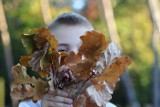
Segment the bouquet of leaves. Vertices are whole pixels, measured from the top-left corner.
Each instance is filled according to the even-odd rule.
[[[61,89],[68,92],[74,101],[74,107],[80,107],[80,105],[87,107],[91,106],[94,107],[105,106],[106,102],[107,102],[111,99],[111,95],[115,88],[116,84],[119,80],[120,75],[124,72],[131,63],[131,59],[127,56],[121,56],[120,51],[116,45],[106,40],[104,35],[96,30],[88,31],[83,35],[79,38],[82,40],[82,44],[80,47],[78,52],[76,53],[72,51],[68,53],[63,51],[61,52],[57,51],[58,43],[54,36],[50,34],[49,30],[46,28],[39,28],[35,29],[31,29],[27,34],[22,34],[22,38],[21,36],[23,46],[27,49],[28,55],[20,57],[20,63],[12,67],[12,72],[14,79],[11,89],[11,97],[16,100],[24,100],[31,99],[35,102],[40,99],[48,92],[54,93],[56,89]],[[39,78],[32,77],[27,74],[27,68],[31,68],[33,72],[37,72]]]

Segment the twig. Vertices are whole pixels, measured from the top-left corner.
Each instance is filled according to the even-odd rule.
[[[78,90],[75,94],[76,95],[72,97],[74,98],[72,98],[74,102],[78,95],[79,95],[86,84],[92,77],[94,75],[93,71],[92,73],[89,77],[89,78],[86,79]]]

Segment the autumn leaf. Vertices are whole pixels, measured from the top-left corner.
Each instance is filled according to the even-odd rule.
[[[88,31],[84,34],[86,35],[81,36],[80,39],[82,40],[82,44],[79,50],[79,52],[81,52],[86,58],[94,60],[92,59],[96,59],[96,61],[99,60],[99,59],[101,55],[105,50],[106,49],[109,42],[105,39],[105,36],[101,33],[97,31],[93,30],[92,31]]]
[[[49,74],[49,72],[47,72],[47,71],[40,68],[39,67],[38,74],[39,74],[41,78],[47,78]],[[51,67],[46,68],[49,69]]]
[[[45,28],[39,28],[36,35],[34,37],[35,43],[36,41],[36,47],[39,49],[41,49],[45,46],[43,45],[47,45],[46,44],[51,37],[50,32]]]
[[[111,83],[115,83],[119,81],[119,76],[122,75],[123,72],[127,69],[128,65],[132,64],[131,63],[131,59],[127,56],[123,56],[121,57],[115,58],[115,61],[105,68],[101,75],[96,77],[95,79],[98,81],[103,82],[104,80]]]
[[[57,50],[58,44],[58,43],[54,36],[52,34],[50,38],[48,41],[50,45],[52,50]]]
[[[47,52],[49,52],[53,51],[57,50],[58,44],[57,40],[53,37],[53,34],[52,36],[47,28],[38,28],[40,29],[36,29],[30,30],[29,34],[23,34],[22,37],[22,42],[24,46],[27,50],[29,50],[30,55],[32,53],[31,57],[32,57],[28,62],[29,66],[32,67],[33,72],[34,71],[38,71],[38,70],[40,66],[40,61],[43,62],[40,60],[44,60],[42,59],[45,55],[46,56]],[[25,62],[27,59],[23,57],[23,59],[21,59],[23,64],[27,65],[27,62]],[[48,59],[46,60],[50,60],[52,59]],[[49,54],[51,53],[47,53]],[[42,67],[41,69],[43,69]],[[52,51],[49,51],[50,50]]]
[[[97,92],[104,90],[106,86],[104,85],[106,84],[95,84],[97,85],[93,85]]]
[[[32,99],[32,98],[34,95],[33,88],[28,84],[29,85],[24,85],[12,83],[11,86],[11,90],[10,94],[11,98],[18,101],[21,100],[25,100]]]
[[[72,51],[70,52],[69,53],[65,59],[65,63],[67,63],[69,65],[74,65],[81,62],[82,60],[82,54],[81,53],[75,54],[76,53]]]
[[[106,67],[109,63],[113,62],[111,61],[113,60],[117,57],[120,57],[121,53],[120,49],[117,47],[119,46],[114,43],[113,42],[109,43],[109,44],[105,52],[104,53],[105,58],[106,62]]]
[[[86,90],[87,93],[89,98],[87,101],[87,104],[89,104],[87,107],[90,105],[94,104],[94,107],[99,107],[103,106],[104,107],[107,102],[110,102],[108,101],[112,98],[110,94],[109,92],[108,94],[108,91],[105,86],[106,85],[102,85],[101,89],[97,91],[97,89],[93,86],[88,87]]]
[[[60,88],[70,93],[71,98],[75,101],[74,106],[78,107],[82,106],[93,107],[100,107],[105,106],[106,102],[108,102],[111,98],[111,94],[113,94],[116,84],[120,79],[119,78],[131,63],[131,59],[127,56],[120,56],[120,51],[116,44],[110,43],[106,40],[104,35],[96,30],[88,31],[83,35],[79,38],[82,40],[82,44],[79,49],[77,53],[72,51],[68,53],[66,52],[57,52],[58,43],[54,36],[49,31],[47,28],[42,27],[42,28],[31,29],[27,34],[23,34],[21,38],[23,46],[25,47],[29,54],[25,56],[21,56],[20,61],[21,65],[17,65],[12,68],[12,73],[14,78],[14,82],[12,83],[11,92],[11,97],[20,100],[32,99],[35,102],[42,98],[46,92],[51,92],[51,90],[53,94],[56,88]],[[30,77],[26,72],[26,67],[31,67],[33,71],[35,71],[39,74],[40,78],[36,79],[35,77]]]
[[[41,99],[44,94],[48,91],[48,84],[47,82],[40,79],[35,79],[34,77],[30,77],[26,72],[26,68],[22,66],[19,64],[17,65],[12,67],[12,72],[14,79],[14,81],[12,85],[11,96],[13,98],[16,100],[24,100],[29,99],[31,98],[35,100],[35,99],[37,100]],[[17,97],[16,95],[17,93]]]
[[[21,56],[19,62],[20,60],[21,65],[26,67],[29,66],[28,61],[31,60],[31,56],[29,55],[27,56]]]
[[[24,67],[19,64],[17,64],[17,65],[12,67],[12,72],[14,79],[27,77],[26,68],[27,67]]]
[[[68,53],[64,51],[61,51],[59,52],[60,56],[60,66],[66,65],[65,64],[65,60],[68,55]]]
[[[60,55],[56,50],[52,50],[52,53],[50,57],[51,57],[52,71],[53,69],[55,73],[59,71],[58,70],[60,67]]]
[[[30,59],[28,62],[29,66],[32,67],[33,72],[34,71],[38,71],[38,70],[40,67],[40,61],[45,54],[46,52],[46,50],[38,50],[40,51],[35,51],[32,55],[31,61]]]
[[[26,49],[29,54],[33,52],[35,47],[34,36],[36,35],[32,34],[22,34],[21,39],[23,45]]]
[[[94,66],[94,63],[89,61],[85,61],[80,63],[79,62],[76,66],[72,66],[68,67],[74,72],[72,73],[76,76],[74,77],[81,78],[86,78],[90,76],[91,74],[91,72]]]

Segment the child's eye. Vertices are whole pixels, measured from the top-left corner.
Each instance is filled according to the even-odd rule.
[[[68,45],[66,45],[60,44],[58,47],[58,52],[68,52],[69,50],[69,49]]]
[[[63,49],[59,49],[58,52],[68,52],[68,50]]]

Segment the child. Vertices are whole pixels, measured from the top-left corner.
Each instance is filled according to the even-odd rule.
[[[59,44],[58,49],[58,51],[65,51],[67,52],[72,51],[77,52],[81,44],[80,36],[84,34],[87,31],[93,30],[93,29],[92,25],[88,22],[88,20],[84,18],[84,17],[74,13],[64,13],[55,19],[48,27],[49,31],[50,29],[51,34],[53,34],[57,40]],[[39,107],[40,105],[43,107],[73,107],[72,102],[73,104],[73,100],[70,97],[69,99],[68,93],[65,92],[61,90],[57,90],[56,92],[57,93],[53,95],[48,93],[42,98],[41,102],[39,102],[36,104],[32,103],[31,101],[27,102],[21,102],[19,106],[22,107]],[[107,102],[106,107],[116,107],[112,104]],[[28,105],[29,106],[24,106],[24,105]]]

